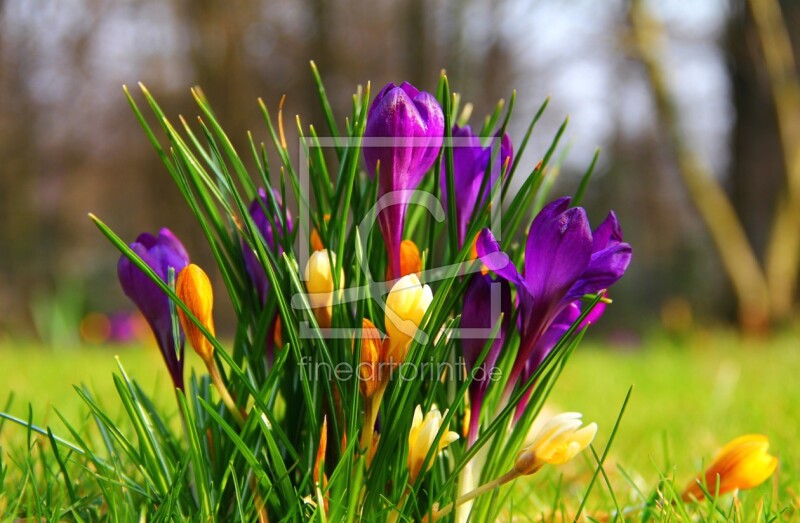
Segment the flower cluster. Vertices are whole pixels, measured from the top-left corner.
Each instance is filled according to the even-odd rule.
[[[284,460],[291,465],[267,470],[250,484],[259,518],[293,504],[282,497],[294,489],[316,510],[335,511],[337,506],[356,506],[361,514],[392,512],[421,517],[427,508],[406,500],[431,486],[424,477],[439,474],[435,487],[457,480],[459,495],[443,508],[437,508],[444,494],[424,496],[434,520],[453,510],[488,516],[479,496],[515,478],[570,461],[590,444],[598,430],[594,422],[583,427],[579,413],[556,415],[528,445],[475,460],[473,448],[522,440],[540,404],[530,400],[549,357],[565,359],[568,351],[556,349],[577,338],[576,333],[598,319],[606,304],[605,293],[627,271],[632,251],[613,212],[592,230],[585,210],[565,196],[543,206],[526,229],[523,251],[497,239],[489,226],[491,212],[511,208],[520,222],[523,210],[544,199],[527,180],[507,207],[502,200],[512,180],[515,150],[503,124],[482,137],[453,112],[445,81],[438,97],[407,84],[388,84],[370,101],[358,98],[348,131],[360,148],[335,151],[341,165],[335,170],[326,167],[324,155],[309,157],[314,197],[302,192],[287,155],[282,121],[276,143],[284,163],[280,174],[292,179],[279,190],[242,180],[250,198],[243,198],[228,181],[208,192],[209,179],[227,180],[229,173],[215,161],[207,166],[216,176],[194,172],[202,162],[188,161],[187,195],[203,223],[238,322],[229,341],[217,338],[212,277],[190,260],[179,240],[165,228],[156,236],[142,234],[120,257],[119,274],[124,291],[143,312],[155,334],[176,389],[184,391],[183,341],[186,337],[208,370],[208,377],[223,404],[211,416],[230,425],[215,433],[205,425],[197,431],[217,453],[232,452],[246,441],[254,446],[248,467],[261,460]],[[398,380],[405,364],[463,361],[466,373],[442,372],[433,380]],[[313,379],[304,369],[305,358],[335,366],[358,365],[357,386],[335,376]],[[299,237],[288,205],[294,198],[301,213],[311,213],[315,227],[306,239]],[[439,198],[447,224],[416,205],[417,190]],[[375,215],[381,239],[358,228],[358,219]],[[266,156],[256,156],[264,185],[269,183]],[[235,445],[220,445],[237,425],[242,432]],[[499,381],[489,379],[503,368],[511,371]],[[372,282],[370,274],[386,274],[386,282]],[[221,211],[207,203],[219,193]],[[529,179],[544,175],[540,164]],[[452,427],[464,426],[463,439]]]

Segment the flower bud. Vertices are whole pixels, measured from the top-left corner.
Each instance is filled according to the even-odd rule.
[[[410,193],[417,188],[427,171],[431,169],[439,154],[444,136],[444,115],[435,97],[429,93],[420,91],[410,84],[404,83],[399,86],[389,82],[376,96],[368,111],[365,131],[363,152],[369,174],[373,177],[378,176],[378,199],[382,200],[384,196],[389,196],[395,201],[379,213],[378,220],[387,250],[391,278],[400,278],[400,251],[407,207],[410,200]]]
[[[682,495],[683,501],[700,500],[704,499],[704,493],[697,482],[704,479],[707,490],[713,494],[718,491],[719,495],[739,489],[748,489],[758,486],[769,478],[775,470],[778,462],[777,458],[768,453],[769,443],[767,437],[763,435],[754,434],[739,437],[730,442],[721,449],[714,461],[700,478],[695,479],[687,486]]]
[[[194,264],[189,264],[179,273],[176,282],[176,293],[190,311],[210,334],[214,337],[215,331],[213,316],[213,290],[209,279],[205,272],[198,266]],[[213,359],[214,348],[212,344],[182,309],[178,308],[179,318],[187,337],[195,351],[206,363]]]
[[[454,141],[453,154],[453,164],[456,228],[459,248],[467,241],[466,235],[474,213],[483,207],[497,183],[504,175],[513,158],[513,147],[509,135],[495,136],[484,149],[481,143],[481,137],[472,133],[470,126],[461,127],[457,125],[452,128],[452,136]],[[445,158],[442,154],[440,183],[442,198],[442,204],[447,210],[447,175]],[[493,156],[494,160],[487,181],[486,174]]]
[[[400,261],[401,269],[400,277],[412,274],[418,275],[422,269],[422,263],[419,249],[413,241],[409,240],[404,240],[401,244],[401,257]]]
[[[515,470],[522,475],[533,474],[546,464],[563,464],[571,460],[591,443],[596,434],[597,428],[596,423],[591,423],[581,428],[582,423],[581,419],[582,415],[578,413],[562,413],[549,420],[541,429],[530,444],[525,447],[518,453],[515,463]]]
[[[336,257],[335,253],[330,253],[330,258],[327,250],[323,249],[312,254],[306,266],[305,273],[306,285],[309,301],[320,327],[327,328],[331,326],[334,291],[334,281],[332,271],[331,262],[335,263]],[[339,285],[344,287],[344,273],[340,272]]]
[[[401,244],[400,262],[401,270],[400,277],[412,274],[419,275],[422,269],[422,263],[419,249],[413,241],[409,240],[403,240]]]
[[[400,272],[399,277],[401,277],[412,274],[419,276],[422,270],[422,262],[419,250],[415,243],[411,240],[403,240],[400,247]],[[390,267],[387,267],[386,272],[386,280],[392,280]]]
[[[433,299],[432,291],[428,285],[422,285],[415,274],[410,274],[402,278],[393,286],[386,299],[385,325],[389,340],[387,355],[387,360],[397,363],[404,361],[410,343],[415,335],[424,316]]]
[[[312,251],[317,251],[325,249],[325,247],[321,237],[317,229],[313,227],[309,239]],[[330,214],[324,214],[324,220],[327,224],[330,218]]]
[[[409,435],[409,451],[407,463],[410,477],[409,482],[413,484],[420,472],[424,461],[433,444],[436,436],[442,428],[443,417],[447,415],[447,411],[442,415],[435,406],[423,417],[421,408],[418,404],[415,411]],[[451,443],[459,439],[458,433],[446,430],[439,440],[437,454]],[[428,471],[433,465],[433,459],[428,462]]]
[[[359,388],[362,395],[365,399],[370,399],[377,389],[380,383],[380,364],[382,353],[382,345],[381,334],[371,321],[365,318],[362,321],[361,344],[361,348],[359,368]]]
[[[174,386],[183,390],[183,371],[184,363],[182,358],[184,338],[183,333],[176,339],[173,329],[169,297],[141,270],[123,254],[118,261],[118,276],[123,291],[137,306],[153,331]],[[179,239],[169,229],[163,228],[155,235],[142,233],[130,247],[159,277],[163,282],[168,283],[170,268],[177,274],[189,263],[189,256]]]

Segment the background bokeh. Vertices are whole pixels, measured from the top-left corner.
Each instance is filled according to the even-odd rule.
[[[636,253],[630,271],[614,291],[615,304],[604,317],[604,328],[621,342],[634,343],[639,335],[659,326],[677,332],[700,326],[737,323],[736,298],[707,230],[686,189],[633,34],[627,1],[403,0],[392,2],[357,0],[238,0],[235,5],[223,0],[0,0],[0,339],[32,338],[61,347],[78,341],[78,324],[88,313],[133,310],[116,284],[116,252],[85,217],[93,211],[125,238],[166,225],[183,238],[195,260],[210,262],[209,252],[179,194],[138,125],[124,97],[121,86],[145,82],[170,117],[197,115],[188,88],[200,85],[236,144],[243,148],[248,130],[260,141],[269,141],[256,101],[260,96],[274,113],[283,94],[288,134],[295,137],[294,115],[325,128],[307,61],[316,60],[337,115],[347,115],[355,87],[370,80],[375,90],[386,82],[407,80],[424,89],[434,90],[440,70],[445,68],[454,88],[475,105],[473,124],[516,88],[518,96],[510,133],[517,144],[537,108],[549,94],[552,100],[523,165],[532,168],[565,116],[571,116],[561,153],[566,153],[555,192],[572,194],[598,146],[602,152],[586,203],[594,222],[614,208]],[[727,191],[757,256],[763,260],[778,195],[784,191],[786,173],[769,76],[751,11],[743,0],[645,1],[668,87],[676,100],[679,132],[702,166]],[[800,3],[785,0],[780,3],[794,48],[800,52]]]

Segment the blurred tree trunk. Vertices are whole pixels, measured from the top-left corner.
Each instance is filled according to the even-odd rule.
[[[514,87],[511,82],[513,67],[513,59],[506,43],[503,38],[502,26],[505,22],[504,17],[507,9],[503,4],[503,0],[493,0],[489,7],[489,19],[487,23],[489,27],[489,36],[490,41],[483,58],[483,69],[481,90],[493,101],[502,98],[508,100],[510,94],[510,89]]]
[[[797,19],[798,11],[796,2],[784,2],[782,7],[780,0],[749,0],[748,5],[754,21],[772,98],[771,110],[775,113],[786,179],[776,206],[770,239],[765,258],[766,273],[771,295],[771,307],[773,316],[780,321],[788,320],[796,304],[798,281],[800,277],[800,148],[800,73],[797,61],[797,46],[793,45],[791,29]]]
[[[764,65],[753,18],[743,0],[733,0],[731,8],[731,13],[724,45],[727,51],[729,79],[731,83],[735,122],[731,138],[731,161],[729,170],[731,197],[749,238],[758,256],[763,262],[775,209],[780,191],[784,188],[786,176],[769,82]]]
[[[663,65],[663,49],[661,36],[664,30],[660,22],[650,14],[643,0],[636,0],[630,3],[628,15],[640,60],[647,74],[653,95],[658,117],[686,188],[706,225],[737,297],[740,324],[744,330],[751,332],[764,332],[771,324],[770,295],[767,279],[730,199],[720,182],[700,159],[692,145],[687,140],[681,124],[681,115],[667,81],[667,73]]]

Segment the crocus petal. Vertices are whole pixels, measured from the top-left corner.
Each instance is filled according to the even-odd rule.
[[[264,209],[270,211],[273,207],[269,200],[265,188],[259,188],[258,195],[249,205],[248,211],[256,227],[262,236],[267,248],[274,251],[276,247],[275,231]],[[268,277],[255,252],[247,243],[242,241],[242,251],[247,271],[257,291],[261,304],[265,302],[269,287]],[[281,217],[273,214],[271,218],[279,235],[283,236]],[[293,227],[291,214],[286,209],[287,229],[287,234],[291,234]],[[280,196],[274,189],[273,194],[282,209],[282,204]],[[278,254],[283,252],[278,241]]]
[[[777,458],[768,453],[769,443],[768,439],[765,435],[755,434],[749,434],[735,439],[723,447],[717,455],[714,461],[702,475],[691,482],[682,493],[683,501],[702,500],[705,494],[698,483],[702,478],[709,492],[713,494],[718,490],[720,495],[739,489],[748,489],[758,486],[772,476],[778,464]]]
[[[382,194],[397,190],[416,188],[422,177],[432,166],[441,148],[444,132],[444,119],[441,108],[435,98],[427,92],[420,92],[407,82],[398,87],[389,83],[378,95],[370,108],[364,136],[368,138],[391,138],[390,144],[382,146],[372,146],[367,142],[363,148],[369,175],[374,176],[379,163],[380,174],[379,185]]]
[[[591,230],[585,212],[582,208],[571,208],[559,213],[551,212],[559,206],[568,204],[569,199],[561,199],[546,207],[536,218],[530,228],[525,254],[525,279],[531,292],[543,307],[554,305],[563,299],[567,292],[586,269],[591,258],[592,242]]]
[[[444,137],[444,117],[440,105],[434,96],[426,92],[421,92],[414,98],[414,102],[421,117],[426,124],[425,138],[429,141],[414,150],[418,158],[417,162],[416,185],[418,185],[423,175],[432,167],[440,152]]]
[[[597,252],[601,250],[609,247],[616,243],[622,242],[623,238],[622,231],[614,211],[610,211],[606,218],[593,232],[593,252]]]
[[[461,316],[461,329],[485,329],[489,331],[493,330],[500,318],[500,314],[504,314],[503,321],[492,346],[483,363],[489,368],[493,367],[498,355],[499,346],[493,345],[501,345],[507,329],[511,307],[510,287],[506,281],[502,280],[494,281],[489,275],[475,274],[472,279],[464,295],[464,303]],[[472,369],[483,351],[488,337],[468,334],[462,338],[462,348],[468,371]],[[500,308],[493,307],[494,303]],[[497,288],[493,289],[495,283]]]
[[[623,242],[623,233],[615,214],[612,210],[604,221],[593,231],[593,243],[591,260],[586,270],[570,291],[570,296],[576,299],[585,294],[593,294],[605,289],[616,283],[626,271],[631,259],[632,253],[631,245]]]
[[[632,247],[628,244],[623,242],[614,244],[610,247],[593,254],[585,271],[569,291],[569,297],[576,299],[586,294],[594,294],[608,288],[619,280],[625,273],[632,257]]]
[[[175,286],[176,294],[205,329],[214,337],[215,329],[213,318],[213,289],[208,276],[200,267],[194,264],[189,264],[178,275]],[[182,309],[177,309],[181,324],[195,351],[207,365],[213,360],[214,347],[211,342],[185,313]]]
[[[409,481],[412,485],[421,471],[424,460],[431,448],[437,435],[442,428],[443,418],[447,416],[447,411],[442,415],[434,405],[423,419],[421,408],[417,405],[408,438],[409,444],[407,462],[409,473]],[[437,453],[441,452],[445,447],[458,439],[458,434],[445,429],[437,445]],[[433,465],[433,459],[428,464],[428,471]]]
[[[586,327],[587,325],[596,323],[604,313],[607,306],[605,302],[599,301],[587,315],[581,323],[579,329]]]
[[[480,232],[476,241],[476,250],[479,258],[483,264],[502,278],[514,284],[519,287],[526,287],[525,283],[515,266],[506,253],[504,253],[490,230],[487,228]]]
[[[553,418],[547,422],[533,439],[532,443],[528,444],[519,451],[515,463],[515,470],[520,474],[531,474],[536,472],[544,465],[548,463],[555,465],[567,463],[589,445],[596,435],[597,427],[596,423],[591,423],[582,428],[581,414],[575,413],[564,413]]]
[[[249,204],[248,211],[255,225],[262,237],[266,248],[274,252],[277,246],[278,255],[283,252],[280,239],[284,234],[281,216],[272,214],[272,224],[265,211],[272,211],[273,207],[264,188],[259,188],[257,197]],[[270,285],[264,268],[254,250],[247,242],[241,241],[242,252],[247,272],[256,290],[259,301],[262,305],[266,303]],[[272,362],[274,356],[275,342],[276,327],[279,333],[280,325],[278,314],[276,313],[270,321],[270,328],[266,337],[265,350],[268,361]],[[290,235],[293,230],[293,220],[290,212],[286,208],[286,234]],[[281,198],[277,191],[273,189],[273,194],[279,206],[283,210]],[[280,235],[276,238],[275,231]]]
[[[463,245],[469,219],[478,201],[478,194],[482,177],[478,178],[475,174],[479,171],[484,172],[486,165],[481,163],[483,150],[479,139],[473,135],[469,126],[462,128],[455,126],[452,132],[452,136],[454,140],[453,153],[453,173],[458,242],[459,246]],[[446,159],[443,154],[440,181],[443,208],[448,209]]]

